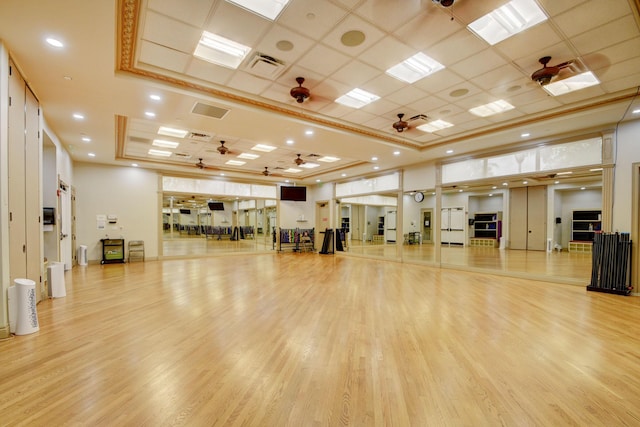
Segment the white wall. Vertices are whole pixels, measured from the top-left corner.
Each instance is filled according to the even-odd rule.
[[[434,163],[430,163],[406,168],[403,173],[403,190],[407,191],[426,190],[435,189],[436,185],[436,166]]]
[[[77,221],[77,245],[88,245],[88,261],[98,261],[102,259],[102,248],[100,240],[106,238],[125,238],[125,247],[128,240],[143,240],[145,244],[145,255],[148,259],[158,257],[158,240],[160,212],[158,175],[154,172],[134,167],[115,167],[83,163],[77,163],[74,170],[75,174]],[[105,229],[98,229],[96,215],[117,215],[118,219],[117,224],[107,224]]]
[[[631,205],[632,199],[632,164],[640,161],[640,145],[639,141],[640,131],[640,120],[621,124],[618,129],[616,138],[617,148],[617,152],[615,156],[615,172],[612,226],[612,231],[627,232],[631,232],[632,209]]]

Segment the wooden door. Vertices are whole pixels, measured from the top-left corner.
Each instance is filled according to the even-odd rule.
[[[510,190],[510,208],[509,231],[509,248],[523,250],[527,249],[527,237],[528,233],[527,216],[527,190],[526,186],[521,188],[514,188]]]
[[[527,238],[527,250],[537,250],[542,251],[546,250],[546,186],[528,187],[527,202],[527,225],[528,229]]]
[[[30,89],[26,87],[25,106],[25,222],[26,259],[27,277],[36,282],[36,292],[37,300],[39,302],[44,291],[42,277],[43,273],[42,236],[42,217],[40,162],[41,150],[39,126],[39,108],[37,99]]]
[[[10,280],[12,284],[15,278],[27,278],[27,271],[26,252],[27,248],[26,235],[26,213],[25,152],[25,102],[26,84],[14,66],[10,62],[9,85],[8,137],[8,193],[9,215],[9,248]]]

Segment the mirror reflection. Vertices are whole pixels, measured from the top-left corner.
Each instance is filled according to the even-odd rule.
[[[162,215],[162,253],[164,257],[179,256],[200,256],[216,254],[270,251],[276,249],[273,240],[276,224],[276,200],[270,200],[233,198],[229,197],[175,194],[165,194],[163,198]]]
[[[408,192],[403,195],[403,239],[402,256],[404,261],[408,262],[433,264],[435,261],[434,231],[435,219],[434,214],[436,207],[436,199],[434,190],[433,189]]]

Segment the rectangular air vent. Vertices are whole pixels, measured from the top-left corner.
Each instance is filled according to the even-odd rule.
[[[202,142],[208,142],[211,140],[212,136],[204,133],[192,132],[190,132],[188,136],[189,139]]]
[[[253,75],[271,80],[279,76],[285,70],[285,64],[281,61],[275,58],[263,54],[257,53],[249,62],[246,68],[246,71]]]
[[[177,153],[177,152],[173,154],[174,156],[175,157],[184,160],[189,160],[191,157],[191,155],[186,153]]]
[[[229,111],[228,109],[206,104],[200,102],[196,102],[196,103],[192,109],[192,113],[218,119],[222,119]]]

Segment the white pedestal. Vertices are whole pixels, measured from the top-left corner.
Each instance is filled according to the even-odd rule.
[[[51,262],[47,269],[49,288],[49,296],[53,298],[58,298],[66,296],[66,290],[64,274],[65,269],[65,264],[61,262]]]
[[[12,298],[12,310],[15,310],[15,335],[26,335],[39,331],[39,325],[37,315],[36,305],[35,282],[29,279],[21,279],[19,278],[14,280],[15,288],[14,293],[16,298]]]

